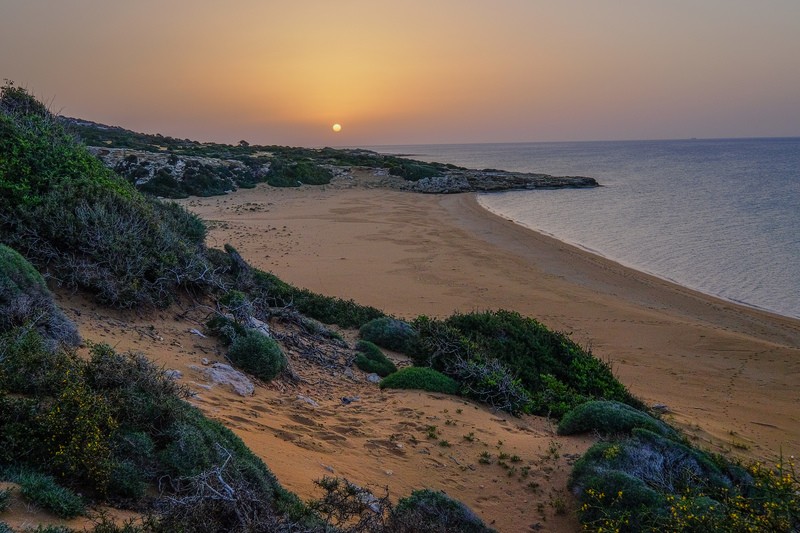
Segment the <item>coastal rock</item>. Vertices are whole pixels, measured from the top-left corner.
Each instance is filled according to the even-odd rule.
[[[207,367],[191,366],[190,368],[202,374],[215,385],[221,385],[228,388],[237,394],[244,397],[253,395],[255,390],[254,383],[243,373],[224,363],[214,363]]]
[[[366,380],[371,383],[378,383],[381,381],[381,377],[377,374],[375,373],[371,373],[366,376]]]
[[[492,169],[480,170],[465,170],[447,171],[444,175],[424,178],[414,182],[406,182],[400,187],[416,192],[430,194],[448,194],[468,192],[486,192],[518,190],[573,188],[588,188],[600,186],[594,178],[578,176],[565,176],[561,177],[535,173],[518,173]]]

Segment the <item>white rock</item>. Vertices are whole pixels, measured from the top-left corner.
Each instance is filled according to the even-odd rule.
[[[241,396],[250,396],[254,394],[255,386],[251,380],[243,373],[224,363],[214,363],[207,367],[190,366],[190,368],[199,372],[215,385],[223,385]]]
[[[312,399],[303,395],[297,395],[297,400],[304,402],[312,406],[313,407],[319,407],[318,403]]]

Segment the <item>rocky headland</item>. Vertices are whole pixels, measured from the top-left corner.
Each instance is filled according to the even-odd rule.
[[[429,194],[446,194],[470,192],[493,192],[513,190],[552,189],[569,188],[590,188],[600,186],[594,178],[577,176],[567,176],[561,177],[535,173],[521,173],[490,169],[484,170],[466,170],[448,170],[443,175],[424,178],[414,182],[404,182],[398,183],[398,188]]]

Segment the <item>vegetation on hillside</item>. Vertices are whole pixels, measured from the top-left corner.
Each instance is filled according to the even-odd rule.
[[[0,243],[0,332],[19,327],[35,328],[49,349],[55,349],[59,344],[76,345],[81,342],[76,327],[58,308],[42,277],[36,269],[16,251]]]
[[[236,145],[206,143],[157,135],[144,134],[82,120],[65,118],[61,121],[74,132],[112,169],[144,193],[169,198],[182,198],[192,195],[204,196],[217,195],[239,188],[248,188],[262,182],[278,187],[327,184],[340,169],[356,166],[383,170],[392,176],[411,181],[443,174],[446,170],[459,168],[453,165],[430,163],[358,149],[312,149],[296,147],[251,145],[243,140]]]
[[[565,334],[551,331],[536,320],[508,311],[500,310],[463,314],[457,313],[443,320],[420,316],[410,324],[392,318],[380,318],[363,325],[360,331],[362,337],[386,348],[403,351],[413,357],[417,365],[434,369],[456,380],[462,394],[514,414],[529,413],[560,418],[574,407],[593,399],[615,400],[639,408],[645,408],[613,375],[610,365],[598,359],[575,343]]]
[[[99,301],[118,307],[168,304],[179,287],[190,288],[210,283],[212,274],[204,254],[205,227],[199,219],[177,206],[148,199],[89,154],[85,147],[66,131],[58,120],[23,89],[7,84],[0,91],[0,241],[14,248],[59,283],[71,288],[82,288],[94,293]]]
[[[662,422],[626,406],[609,402],[598,402],[589,407],[581,406],[565,417],[570,432],[600,432],[613,438],[596,443],[575,465],[568,485],[580,500],[579,516],[586,529],[593,531],[772,532],[794,532],[800,528],[800,483],[793,458],[779,460],[773,469],[757,462],[748,466],[697,449]]]

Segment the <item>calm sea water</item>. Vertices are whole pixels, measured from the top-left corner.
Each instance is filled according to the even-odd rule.
[[[481,195],[479,201],[484,207],[525,226],[579,246],[626,265],[716,296],[800,319],[800,138],[752,139],[443,145],[370,147],[382,153],[407,154],[421,160],[445,162],[473,168],[495,168],[563,175],[581,175],[595,177],[604,186],[598,189],[511,192]]]

